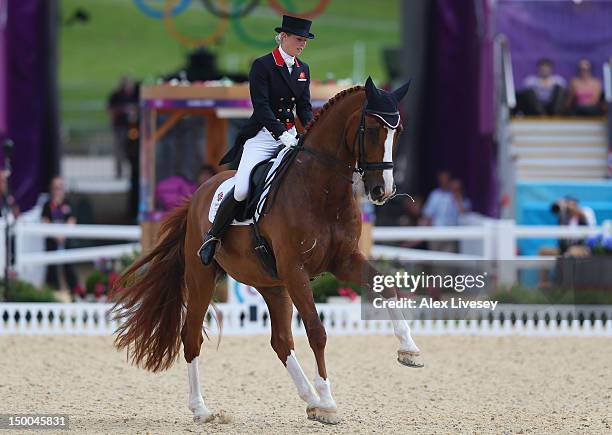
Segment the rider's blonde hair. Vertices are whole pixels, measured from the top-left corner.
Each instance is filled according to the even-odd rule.
[[[285,32],[280,32],[282,33],[277,33],[275,36],[275,40],[278,46],[279,45],[280,47],[283,37],[282,39],[282,34]]]

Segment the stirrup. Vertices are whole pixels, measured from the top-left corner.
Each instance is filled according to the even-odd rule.
[[[214,254],[216,250],[216,244],[221,241],[221,239],[212,235],[208,234],[200,248],[198,249],[197,254],[201,261],[205,265],[209,265],[214,257]],[[213,252],[209,259],[204,257],[204,250],[209,247],[210,244],[214,244],[215,246],[212,247]]]

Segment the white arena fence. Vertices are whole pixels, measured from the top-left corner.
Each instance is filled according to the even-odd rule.
[[[559,305],[524,305],[507,304],[499,306],[487,317],[476,320],[410,320],[412,330],[415,335],[528,336],[595,336],[612,337],[612,305],[585,306]],[[1,303],[0,308],[0,335],[88,335],[111,336],[119,323],[108,314],[112,304],[102,303]],[[382,320],[361,321],[361,308],[359,303],[317,304],[318,310],[328,333],[332,335],[387,335],[393,333],[391,322]],[[265,305],[227,304],[218,304],[222,325],[222,334],[229,336],[241,336],[269,334],[270,328],[269,314]],[[214,334],[218,333],[217,323],[209,310],[204,325]],[[293,329],[295,335],[304,335],[304,330],[298,315],[294,310]]]
[[[470,216],[467,222],[473,225],[446,227],[374,227],[372,235],[375,243],[371,252],[372,258],[395,259],[407,261],[430,260],[440,261],[449,260],[500,260],[506,262],[498,277],[499,283],[510,284],[515,283],[518,267],[553,267],[555,256],[531,256],[517,255],[516,248],[518,239],[539,239],[552,238],[579,239],[601,233],[612,234],[612,221],[606,221],[602,227],[566,226],[519,226],[512,220],[499,220]],[[93,261],[100,259],[114,259],[140,250],[141,231],[140,226],[47,224],[19,221],[14,224],[12,229],[15,239],[15,269],[21,278],[40,285],[42,277],[41,269],[47,265]],[[61,236],[72,239],[109,240],[121,240],[121,243],[97,247],[75,248],[49,252],[44,251],[44,237]],[[409,241],[428,241],[433,240],[452,240],[460,242],[461,253],[438,252],[390,246],[383,243]],[[4,222],[0,222],[0,265],[4,264],[5,255]],[[0,266],[0,276],[4,275],[4,268]]]

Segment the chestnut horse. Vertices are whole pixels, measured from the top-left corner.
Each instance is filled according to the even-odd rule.
[[[278,279],[266,274],[252,248],[251,230],[244,226],[231,226],[217,250],[214,262],[209,266],[202,265],[197,254],[203,236],[211,225],[208,216],[211,200],[218,186],[233,175],[233,171],[223,172],[203,184],[188,203],[174,211],[161,227],[159,241],[153,250],[133,264],[120,278],[115,313],[121,321],[115,343],[117,347],[130,349],[132,362],[154,372],[168,369],[177,358],[182,340],[188,371],[190,391],[188,405],[196,421],[209,421],[214,417],[205,404],[200,390],[198,360],[203,339],[202,330],[203,320],[212,299],[217,277],[224,271],[237,280],[254,287],[261,293],[268,307],[271,320],[271,345],[296,385],[299,397],[307,403],[307,417],[325,423],[338,423],[339,417],[332,394],[324,356],[326,332],[316,309],[309,279],[324,272],[331,272],[339,279],[370,287],[377,272],[357,249],[361,230],[360,210],[352,190],[352,172],[361,173],[369,200],[380,205],[394,195],[392,152],[401,129],[397,105],[408,89],[408,83],[393,93],[379,90],[369,78],[365,87],[358,86],[341,92],[328,101],[307,127],[303,143],[278,189],[275,203],[259,221],[260,232],[267,240],[276,256]],[[313,386],[305,375],[296,357],[291,329],[293,306],[297,308],[316,359],[317,371]],[[412,339],[408,324],[401,314],[390,312],[395,334],[400,342],[397,361],[407,366],[420,367],[414,360],[420,351]],[[396,289],[390,288],[382,292],[385,298],[396,298]],[[395,116],[397,124],[389,126],[388,116]],[[382,111],[385,105],[392,104],[394,111]]]

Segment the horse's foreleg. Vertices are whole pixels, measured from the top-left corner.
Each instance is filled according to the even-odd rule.
[[[188,295],[186,316],[181,334],[184,348],[184,354],[188,367],[189,388],[188,407],[193,413],[195,422],[208,422],[214,418],[213,414],[205,405],[201,391],[198,364],[199,356],[203,339],[202,330],[204,318],[211,300],[215,285],[215,272],[214,267],[205,267],[201,265],[192,250],[187,250],[186,261],[185,279]]]
[[[333,272],[338,279],[344,281],[348,281],[359,285],[365,290],[371,289],[375,276],[380,274],[365,258],[361,253],[355,252],[347,259],[337,266]],[[412,338],[410,328],[408,323],[399,309],[388,308],[395,335],[400,342],[400,346],[398,350],[398,362],[409,367],[423,367],[423,364],[416,361],[416,359],[420,354],[420,350]],[[386,288],[382,293],[383,298],[388,299],[397,299],[397,290],[394,288]]]
[[[317,312],[309,282],[308,276],[297,273],[285,280],[291,298],[299,313],[305,328],[310,345],[316,358],[317,370],[314,385],[319,398],[317,406],[308,405],[307,412],[309,418],[328,424],[336,424],[340,421],[337,411],[336,404],[332,396],[329,379],[327,375],[324,353],[327,338],[325,329]],[[287,370],[297,372],[296,377],[304,376],[293,354],[287,360]]]

